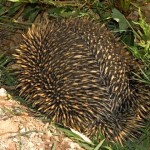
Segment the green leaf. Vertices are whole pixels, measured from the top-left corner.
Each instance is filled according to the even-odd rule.
[[[100,148],[103,144],[105,140],[104,138],[94,149],[95,150],[99,150]]]
[[[52,144],[51,150],[56,150],[56,142]]]
[[[107,150],[113,150],[111,147],[107,146],[102,146]]]
[[[122,32],[123,31],[127,30],[128,27],[130,27],[128,23],[128,22],[123,14],[118,10],[114,8],[112,11],[112,18],[118,22],[119,24],[119,28]]]
[[[125,32],[122,32],[120,39],[127,45],[129,46],[133,46],[134,44],[134,35],[132,31],[129,30]]]
[[[9,0],[7,1],[16,2],[27,2],[34,3],[38,2],[38,0]]]
[[[58,129],[63,132],[70,138],[74,140],[81,146],[88,150],[93,150],[93,148],[95,145],[96,144],[90,143],[89,143],[86,141],[79,135],[73,132],[69,129],[65,128],[66,127],[57,126]]]
[[[0,4],[0,16],[4,13],[5,9],[5,7],[4,6]]]
[[[41,10],[42,9],[38,6],[34,7],[28,6],[30,7],[27,7],[23,13],[23,18],[26,20],[30,20],[28,21],[33,22],[34,21],[36,17],[39,13]]]
[[[20,0],[9,0],[7,1],[16,2],[20,2]]]
[[[36,7],[33,11],[32,13],[31,11],[31,15],[29,17],[29,21],[32,22],[33,22],[39,13],[41,9],[37,8]]]
[[[77,11],[73,10],[71,11],[62,11],[60,12],[60,16],[65,17],[75,16],[79,13]]]
[[[21,8],[23,4],[21,3],[14,3],[14,5],[13,6],[9,8],[8,12],[8,16],[12,16]]]
[[[57,8],[50,8],[48,11],[49,15],[53,17],[59,17],[60,15],[60,13],[63,9],[59,7],[60,8],[55,7]]]

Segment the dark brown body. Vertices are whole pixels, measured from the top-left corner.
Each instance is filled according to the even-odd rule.
[[[86,20],[68,20],[70,21],[50,22],[37,27],[33,26],[24,37],[24,41],[17,52],[16,58],[17,63],[21,65],[19,79],[20,95],[24,96],[26,100],[39,110],[47,115],[54,121],[78,130],[92,136],[100,129],[105,136],[110,139],[121,143],[128,138],[133,138],[138,134],[138,130],[143,124],[143,119],[148,118],[150,113],[150,97],[149,88],[132,79],[132,71],[134,71],[138,68],[137,63],[114,37],[112,33],[103,26]]]

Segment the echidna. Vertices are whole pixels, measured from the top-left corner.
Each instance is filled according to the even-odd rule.
[[[100,130],[107,138],[113,141],[117,141],[121,143],[128,138],[134,138],[138,133],[139,128],[143,125],[143,120],[149,117],[150,111],[150,99],[149,86],[146,87],[132,78],[132,72],[138,68],[137,63],[132,57],[118,41],[114,35],[103,25],[86,20],[76,19],[68,19],[70,20],[56,21],[50,21],[41,25],[32,25],[26,35],[22,35],[24,40],[17,51],[16,58],[17,62],[20,66],[18,78],[20,93],[26,100],[39,110],[47,115],[54,121],[73,128],[86,134],[92,136]]]

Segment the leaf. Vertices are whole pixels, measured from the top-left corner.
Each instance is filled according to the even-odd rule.
[[[55,8],[50,8],[48,11],[49,15],[55,17],[61,17],[59,16],[64,17],[76,16],[80,13],[79,12],[77,9],[72,9],[74,10],[70,9],[66,8],[68,7],[57,7]]]
[[[104,138],[94,149],[95,150],[99,150],[100,148],[103,144],[105,140]]]
[[[75,10],[71,10],[73,11],[62,11],[60,14],[60,16],[65,17],[75,16],[79,13]]]
[[[33,11],[29,17],[29,21],[32,22],[33,22],[39,13],[40,11],[41,10],[37,8],[36,7],[34,11],[33,9]]]
[[[12,16],[22,7],[23,3],[14,3],[14,5],[13,6],[9,8],[8,12],[8,16]]]
[[[107,146],[102,146],[106,149],[109,150],[113,150],[111,147]]]
[[[41,10],[41,8],[37,6],[36,7],[28,6],[30,7],[26,7],[25,11],[23,13],[23,18],[26,20],[30,20],[28,21],[33,22],[34,21],[36,17],[39,13]]]
[[[118,22],[119,24],[119,28],[122,32],[123,31],[127,30],[128,27],[130,27],[128,23],[128,22],[123,14],[118,10],[114,8],[112,11],[112,18]]]
[[[96,146],[92,143],[90,143],[86,141],[79,135],[73,132],[69,129],[59,126],[57,126],[58,129],[63,132],[70,138],[74,140],[81,146],[88,150],[93,150],[93,147]]]
[[[3,5],[0,4],[0,16],[4,13],[5,9],[3,6]]]
[[[121,39],[126,45],[130,46],[133,46],[134,44],[134,35],[132,31],[130,30],[129,30],[125,32],[122,32],[120,40]]]
[[[9,0],[7,1],[16,2],[20,2],[20,0]]]
[[[48,11],[49,15],[53,17],[57,17],[60,16],[60,12],[62,11],[62,8],[58,7],[60,8],[55,7],[57,8],[50,8]]]
[[[7,1],[16,2],[27,2],[34,3],[38,2],[38,0],[9,0]]]
[[[52,146],[51,150],[56,150],[56,140],[55,143],[52,144]]]

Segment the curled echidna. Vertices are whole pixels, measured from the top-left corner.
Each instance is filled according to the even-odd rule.
[[[23,36],[24,40],[17,51],[16,58],[17,62],[20,66],[18,78],[20,93],[26,100],[39,110],[49,116],[54,121],[78,130],[88,135],[93,135],[100,130],[107,138],[121,143],[128,138],[134,138],[138,134],[138,130],[143,124],[143,120],[149,116],[150,112],[150,99],[149,86],[146,87],[132,78],[132,71],[138,68],[136,62],[132,57],[115,38],[116,37],[102,25],[87,20],[71,19],[67,21],[51,21],[45,24],[36,26],[34,24],[30,30]]]

